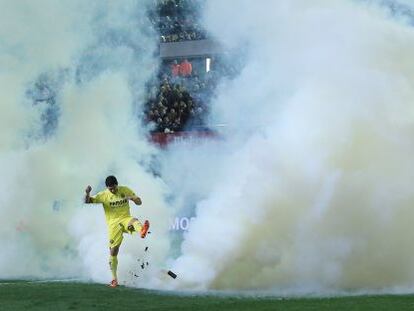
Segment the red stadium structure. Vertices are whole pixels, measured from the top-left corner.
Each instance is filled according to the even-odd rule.
[[[150,141],[161,147],[166,147],[168,144],[181,141],[187,141],[203,139],[208,138],[216,138],[219,136],[215,132],[207,130],[200,130],[198,131],[185,131],[169,133],[153,133],[150,137]]]

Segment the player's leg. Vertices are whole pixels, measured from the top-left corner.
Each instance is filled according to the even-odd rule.
[[[112,275],[112,280],[110,284],[111,287],[116,287],[118,284],[117,272],[118,262],[118,257],[117,257],[119,250],[120,245],[110,248],[110,253],[109,264]]]
[[[116,287],[118,284],[117,272],[118,262],[118,255],[119,249],[123,239],[122,233],[123,229],[119,226],[112,226],[110,229],[109,236],[110,240],[109,243],[110,255],[109,260],[109,264],[112,275],[112,280],[110,284],[111,287]]]
[[[142,225],[137,218],[132,218],[129,222],[127,227],[131,232],[134,231],[138,233],[140,233],[141,238],[145,238],[148,232],[150,225],[149,221],[147,220],[146,219],[143,225]]]

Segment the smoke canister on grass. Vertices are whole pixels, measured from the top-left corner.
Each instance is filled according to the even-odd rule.
[[[170,270],[168,270],[167,274],[174,279],[178,276],[173,272]]]

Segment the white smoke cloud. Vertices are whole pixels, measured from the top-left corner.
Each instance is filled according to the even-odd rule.
[[[401,21],[373,2],[331,1],[207,1],[205,18],[208,29],[230,49],[239,48],[248,57],[240,76],[220,86],[218,97],[212,107],[214,121],[229,124],[221,140],[176,145],[161,157],[163,180],[155,177],[138,163],[147,163],[156,152],[144,139],[145,131],[136,120],[136,114],[142,107],[145,83],[154,69],[152,55],[156,42],[145,34],[144,2],[138,1],[108,2],[0,1],[0,72],[2,121],[0,125],[0,168],[4,182],[0,197],[0,231],[3,243],[0,265],[0,278],[33,277],[71,277],[106,282],[108,278],[106,234],[102,208],[81,205],[83,190],[89,182],[97,192],[102,186],[102,179],[109,173],[115,173],[122,184],[128,185],[142,195],[144,206],[132,214],[152,221],[152,233],[144,243],[126,236],[120,255],[120,276],[130,284],[136,279],[126,277],[138,267],[136,259],[144,245],[150,245],[150,269],[142,286],[192,289],[271,290],[285,293],[342,291],[348,289],[375,291],[397,287],[406,292],[412,285],[414,253],[410,246],[414,233],[411,227],[413,194],[409,186],[414,174],[411,167],[413,114],[413,29],[408,25],[406,15]],[[167,182],[175,193],[176,212],[188,202],[197,201],[196,217],[184,239],[180,257],[172,263],[178,279],[157,277],[169,247],[167,235],[169,212],[164,201]],[[38,138],[42,126],[43,106],[35,106],[27,92],[41,74],[59,80],[56,98],[59,109],[59,122],[50,137]],[[62,77],[53,74],[62,70]]]
[[[184,239],[180,257],[174,262],[173,269],[180,277],[165,286],[175,288],[242,290],[268,290],[281,293],[324,293],[348,290],[367,291],[390,291],[397,286],[402,292],[412,289],[414,277],[414,252],[411,246],[414,231],[411,224],[414,214],[412,207],[414,199],[410,183],[414,176],[411,160],[414,152],[413,146],[414,52],[414,28],[390,15],[389,10],[372,2],[334,1],[212,1],[207,2],[205,21],[208,28],[228,48],[240,47],[247,56],[246,63],[239,77],[222,85],[212,107],[214,120],[228,125],[231,134],[221,133],[223,140],[198,144],[179,144],[168,153],[169,159],[179,159],[190,153],[185,161],[174,161],[174,167],[164,167],[164,175],[176,188],[178,198],[197,197],[196,217]],[[187,171],[197,172],[194,179]]]
[[[0,82],[2,86],[0,106],[3,115],[0,125],[0,168],[3,178],[3,186],[0,192],[0,231],[3,250],[0,256],[0,278],[21,278],[25,277],[46,278],[54,277],[61,278],[71,277],[86,280],[107,281],[110,277],[107,261],[108,256],[106,230],[102,208],[82,205],[85,186],[92,184],[95,193],[103,188],[103,179],[110,173],[115,174],[121,184],[128,185],[142,197],[143,207],[137,210],[132,206],[132,213],[142,219],[149,218],[153,226],[152,233],[158,237],[144,242],[137,238],[126,239],[121,251],[125,258],[135,258],[143,252],[144,245],[151,244],[151,263],[156,266],[162,262],[168,250],[168,212],[162,198],[167,190],[162,180],[153,176],[146,165],[156,152],[146,141],[138,114],[144,102],[145,82],[149,79],[156,62],[152,57],[156,44],[156,36],[151,36],[146,15],[146,1],[125,1],[118,3],[107,1],[35,1],[1,1],[0,17],[2,25],[0,32]],[[47,137],[42,137],[43,119],[47,103],[34,104],[29,90],[43,75],[55,94],[55,112],[58,119],[57,125]],[[120,257],[120,277],[129,282],[128,273],[139,265],[131,260],[124,260]]]

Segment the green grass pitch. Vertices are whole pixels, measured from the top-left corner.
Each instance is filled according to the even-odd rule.
[[[206,310],[253,310],[257,311],[266,310],[374,310],[414,310],[414,295],[355,296],[331,298],[264,298],[205,295],[178,295],[174,293],[120,287],[113,289],[101,284],[94,284],[67,282],[37,282],[15,281],[1,281],[0,286],[0,310],[125,310],[176,310],[180,311],[191,310],[199,311]]]

